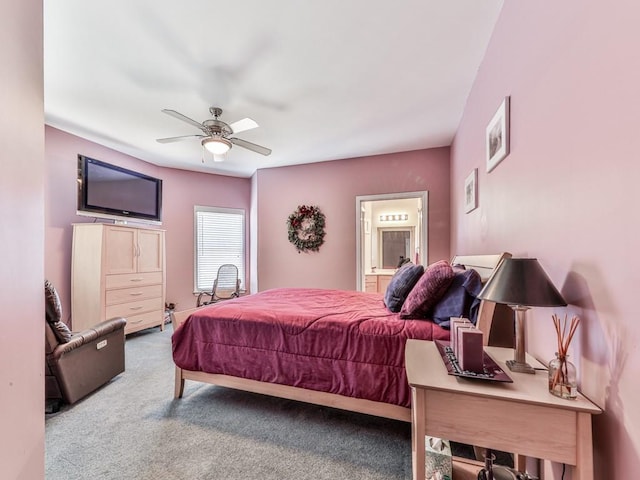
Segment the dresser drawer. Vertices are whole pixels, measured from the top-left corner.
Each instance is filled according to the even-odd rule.
[[[121,289],[109,290],[106,291],[106,305],[111,305],[129,302],[162,297],[163,286],[160,284],[156,285],[152,285]]]
[[[127,334],[144,329],[161,325],[164,320],[163,312],[154,311],[127,317],[127,323],[125,327],[125,334]]]
[[[163,272],[149,272],[145,273],[121,274],[106,275],[105,284],[106,289],[123,288],[146,285],[161,284],[163,280]]]
[[[163,312],[164,308],[161,297],[157,298],[136,301],[106,306],[106,318],[121,317],[129,318],[131,316],[154,311],[158,311],[159,316]]]

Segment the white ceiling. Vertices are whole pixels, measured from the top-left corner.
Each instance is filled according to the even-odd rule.
[[[105,3],[82,0],[45,0],[45,123],[158,165],[238,176],[250,176],[259,168],[339,159],[449,145],[460,120],[465,103],[504,0],[326,0],[319,2],[292,0],[182,0],[113,0]],[[159,145],[157,138],[201,133],[196,128],[160,112],[162,108],[173,109],[200,122],[210,117],[209,106],[220,106],[224,111],[221,119],[229,123],[249,116],[261,126],[236,135],[241,138],[274,150],[268,158],[234,145],[224,162],[214,163],[208,154],[202,164],[202,148],[198,140]]]

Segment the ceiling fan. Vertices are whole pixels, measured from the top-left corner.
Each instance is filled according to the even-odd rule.
[[[201,139],[201,143],[204,148],[213,154],[215,161],[221,161],[225,158],[223,156],[234,145],[236,145],[266,156],[271,154],[271,149],[247,141],[239,138],[231,137],[231,135],[258,127],[258,125],[254,120],[247,118],[228,124],[219,119],[222,113],[222,109],[217,107],[212,107],[208,110],[214,118],[205,120],[201,123],[194,120],[176,111],[168,109],[163,109],[162,112],[196,127],[204,133],[157,139],[158,143],[169,143],[193,139]]]

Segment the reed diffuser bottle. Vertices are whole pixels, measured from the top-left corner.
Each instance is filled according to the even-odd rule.
[[[573,399],[577,397],[577,374],[575,365],[567,359],[568,355],[561,356],[556,351],[556,357],[549,362],[548,370],[549,386],[549,391],[554,395],[562,398]]]
[[[578,390],[577,387],[577,374],[575,365],[568,358],[568,351],[569,345],[579,323],[579,318],[574,316],[571,321],[567,331],[567,320],[566,315],[563,322],[555,315],[552,316],[558,339],[558,350],[554,359],[549,362],[548,369],[548,376],[549,392],[558,397],[569,399],[576,399]]]

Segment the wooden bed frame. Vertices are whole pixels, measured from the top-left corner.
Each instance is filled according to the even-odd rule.
[[[411,422],[411,409],[406,407],[336,394],[317,391],[285,385],[264,382],[221,374],[214,374],[185,370],[175,366],[175,381],[174,398],[183,398],[185,380],[201,382],[257,393],[314,404],[404,421]],[[463,265],[467,268],[472,268],[479,272],[484,283],[503,259],[512,256],[508,253],[492,255],[455,256],[450,263]],[[486,333],[491,331],[496,303],[481,301],[477,324],[479,329]],[[197,308],[172,313],[174,332]],[[490,335],[484,335],[486,345]]]

